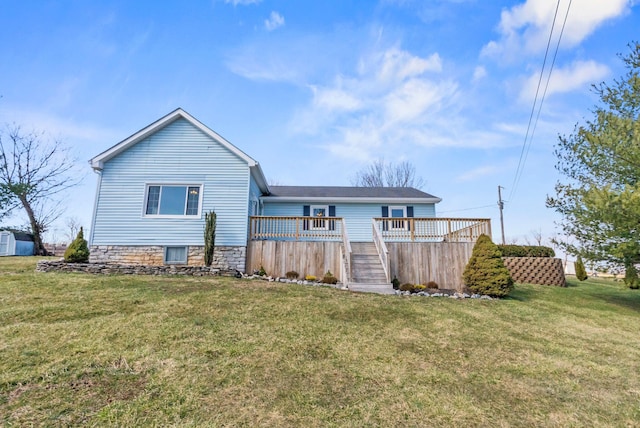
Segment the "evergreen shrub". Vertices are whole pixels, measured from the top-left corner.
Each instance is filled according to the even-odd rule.
[[[66,249],[64,254],[64,258],[65,262],[70,263],[84,263],[88,262],[89,258],[89,252],[88,245],[87,241],[83,238],[83,228],[81,227],[76,238],[72,242]]]
[[[553,249],[549,247],[543,246],[515,245],[497,245],[503,257],[555,257],[555,253]]]
[[[400,282],[398,278],[395,275],[393,279],[391,282],[394,290],[398,290],[400,286]]]
[[[473,292],[494,297],[506,297],[513,288],[513,281],[503,261],[501,252],[488,235],[482,234],[478,239],[473,249],[471,257],[463,273],[463,278],[465,285],[469,287]]]
[[[582,260],[581,256],[578,256],[574,266],[577,279],[580,281],[585,281],[588,277],[584,264]]]

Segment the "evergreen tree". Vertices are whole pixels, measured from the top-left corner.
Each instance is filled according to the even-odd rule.
[[[506,297],[513,288],[513,281],[508,270],[505,266],[500,251],[488,235],[482,234],[478,239],[473,249],[471,257],[463,273],[463,278],[465,285],[469,287],[473,292],[494,297]]]
[[[64,260],[69,263],[84,263],[88,262],[90,253],[88,248],[88,244],[83,235],[83,228],[81,227],[76,238],[72,242],[66,250],[64,254]]]
[[[565,235],[576,238],[573,243],[558,242],[568,253],[581,254],[585,259],[603,262],[618,266],[623,265],[627,271],[633,271],[634,265],[640,263],[640,155],[640,42],[630,45],[631,52],[626,56],[621,56],[628,70],[627,74],[609,84],[603,83],[594,86],[594,92],[600,97],[600,104],[593,109],[594,118],[583,125],[576,125],[573,135],[560,137],[556,149],[558,159],[557,170],[567,178],[567,182],[556,184],[556,196],[547,198],[547,206],[553,208],[563,216],[562,226]]]
[[[579,255],[574,265],[575,266],[575,270],[576,276],[579,281],[585,281],[588,277],[583,261],[581,256]]]

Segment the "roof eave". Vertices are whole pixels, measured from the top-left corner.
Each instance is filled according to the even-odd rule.
[[[409,203],[413,204],[422,203],[439,203],[442,199],[437,197],[431,198],[395,198],[373,197],[304,197],[282,196],[264,196],[260,198],[266,202],[282,203],[287,202],[337,202],[360,203]]]

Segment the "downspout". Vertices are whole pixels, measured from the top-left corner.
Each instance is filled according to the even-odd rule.
[[[96,191],[96,196],[95,196],[93,212],[91,223],[91,227],[89,241],[89,245],[90,249],[93,244],[95,229],[95,224],[97,212],[98,202],[100,195],[101,184],[102,174],[102,169],[94,169],[94,171],[98,176]]]

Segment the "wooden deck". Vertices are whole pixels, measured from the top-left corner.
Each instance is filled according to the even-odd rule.
[[[385,242],[401,242],[405,241],[418,242],[475,242],[482,233],[491,236],[491,228],[490,219],[433,218],[375,218],[374,221],[380,231]]]
[[[250,219],[250,229],[249,240],[283,240],[306,241],[343,241],[343,219],[336,217],[284,217],[262,216],[252,216]]]

